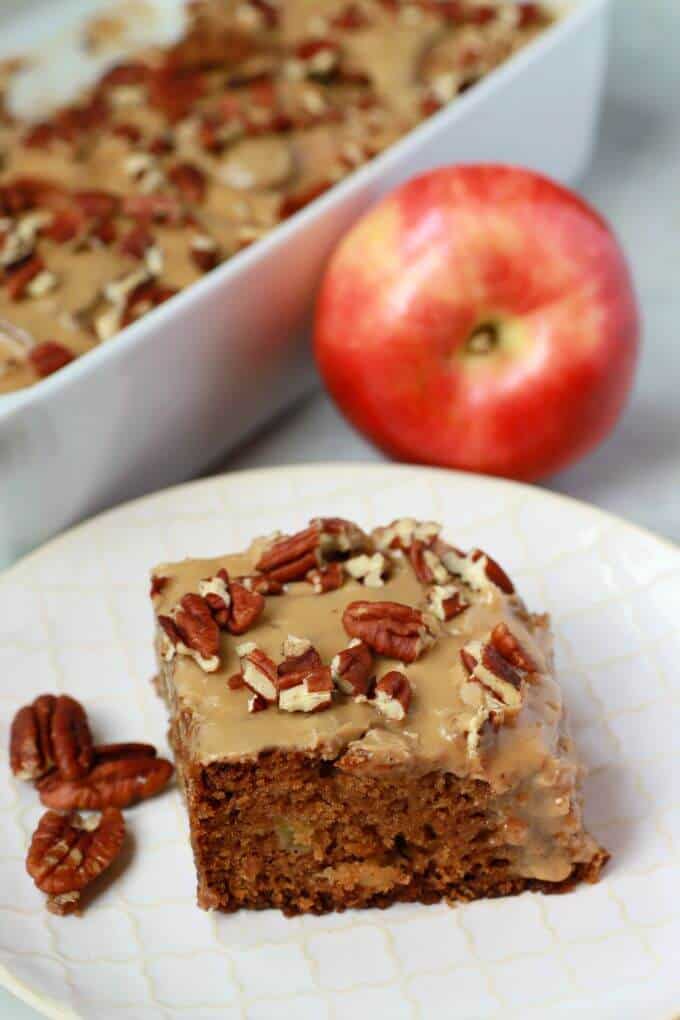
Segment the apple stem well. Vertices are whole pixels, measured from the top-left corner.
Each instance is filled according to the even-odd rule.
[[[500,340],[498,324],[488,321],[479,324],[470,335],[465,346],[465,354],[482,355],[489,354],[497,348]]]

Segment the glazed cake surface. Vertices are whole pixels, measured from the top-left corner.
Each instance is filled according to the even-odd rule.
[[[399,900],[468,899],[519,892],[526,888],[560,891],[583,879],[596,880],[607,855],[583,829],[580,794],[581,770],[567,729],[561,690],[554,676],[548,619],[528,613],[502,568],[478,549],[466,555],[444,542],[436,525],[403,519],[367,535],[347,522],[317,518],[298,536],[257,540],[244,554],[161,565],[153,572],[152,595],[158,622],[159,687],[170,709],[172,742],[188,805],[201,906],[227,908],[276,906],[290,913],[387,904]]]

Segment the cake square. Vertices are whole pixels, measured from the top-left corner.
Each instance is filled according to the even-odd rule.
[[[596,881],[609,855],[583,829],[580,790],[581,771],[568,730],[560,688],[554,678],[549,619],[528,613],[509,578],[493,559],[478,549],[466,554],[443,540],[439,525],[403,518],[367,534],[350,521],[317,517],[299,534],[258,539],[242,554],[162,565],[153,570],[151,591],[157,622],[158,687],[169,708],[171,741],[187,804],[201,907],[225,910],[278,908],[288,915],[387,905],[398,901],[449,902],[520,893],[523,889],[563,892],[582,880]]]

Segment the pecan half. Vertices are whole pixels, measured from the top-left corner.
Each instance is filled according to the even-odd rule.
[[[402,721],[405,717],[410,705],[412,693],[409,681],[404,673],[395,670],[389,672],[379,679],[376,685],[373,703],[377,709],[389,719],[393,721]]]
[[[443,622],[447,622],[456,617],[469,608],[470,603],[465,600],[455,585],[434,585],[430,590],[427,597],[429,610],[434,616]]]
[[[330,708],[332,702],[333,682],[331,676],[330,667],[320,667],[288,673],[280,680],[279,699],[279,709],[283,711],[311,713],[321,711]]]
[[[265,551],[256,565],[256,569],[276,581],[283,583],[304,578],[309,571],[319,566],[320,560],[320,530],[315,524],[293,535],[278,539]]]
[[[355,697],[365,698],[369,692],[374,672],[374,656],[368,645],[362,640],[355,638],[350,642],[348,646],[337,654],[331,661],[331,675],[337,687],[342,693]]]
[[[367,545],[368,539],[358,526],[341,518],[314,518],[306,529],[291,536],[276,539],[264,552],[255,568],[282,583],[304,579],[309,572],[332,560],[344,557],[352,552],[364,549]]]
[[[48,810],[40,820],[31,842],[26,861],[26,867],[37,887],[48,895],[47,910],[63,916],[77,910],[82,890],[93,882],[118,856],[124,840],[125,824],[121,811],[114,807],[108,807],[99,816],[84,820],[75,812],[64,815]]]
[[[87,773],[93,761],[92,739],[85,711],[77,701],[65,695],[60,696],[44,695],[18,711],[13,720],[10,736],[10,759],[12,771],[17,778],[35,780],[56,766],[61,778],[68,779],[77,779]]]
[[[278,675],[276,663],[252,642],[247,642],[236,647],[240,659],[243,679],[244,684],[256,695],[258,695],[268,703],[276,703],[278,691]]]
[[[128,757],[125,753],[120,757],[109,757],[97,764],[86,777],[78,780],[64,780],[59,775],[51,773],[39,780],[37,786],[41,801],[45,806],[61,811],[74,809],[91,810],[102,810],[107,807],[125,808],[137,801],[149,798],[165,787],[173,772],[173,767],[169,761],[145,753]]]
[[[316,594],[323,594],[341,588],[344,582],[343,564],[335,562],[322,567],[313,569],[308,572],[305,579],[311,584],[313,589]]]
[[[409,663],[414,662],[435,640],[435,625],[420,611],[408,606],[393,602],[369,602],[357,601],[350,604],[345,610],[342,620],[344,628],[350,636],[360,638],[377,653]]]

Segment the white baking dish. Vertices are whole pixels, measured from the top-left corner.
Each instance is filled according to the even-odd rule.
[[[7,562],[78,519],[117,502],[187,478],[206,468],[248,433],[289,404],[313,384],[313,372],[307,352],[308,327],[315,291],[325,260],[339,237],[373,200],[413,174],[447,162],[488,160],[525,164],[566,182],[577,178],[591,156],[605,64],[609,0],[579,0],[551,30],[456,101],[272,233],[104,345],[34,387],[0,398],[0,563]],[[3,52],[12,46],[5,33]]]

